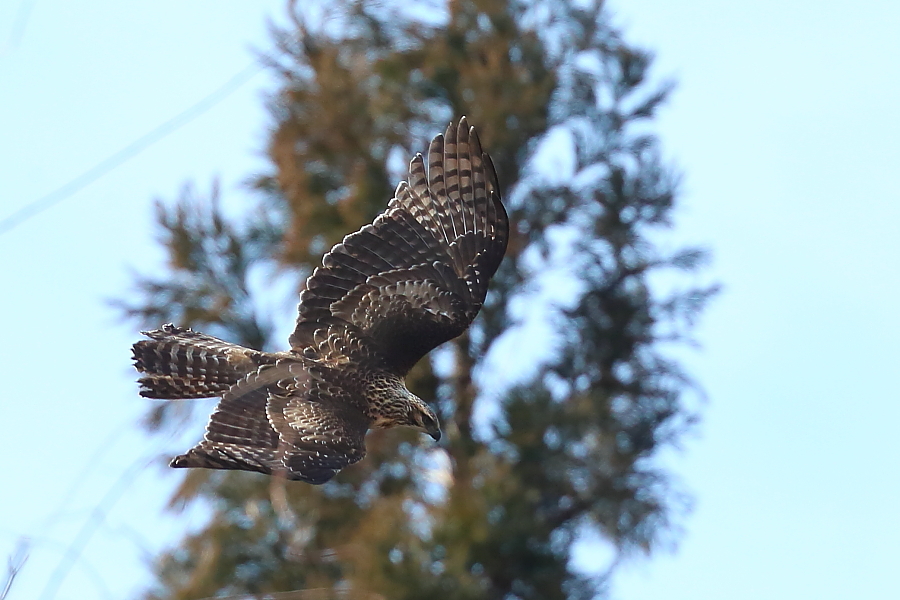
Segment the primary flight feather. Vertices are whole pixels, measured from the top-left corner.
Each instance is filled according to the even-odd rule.
[[[410,163],[408,180],[400,183],[386,210],[370,224],[351,234],[323,257],[323,265],[313,271],[300,298],[298,321],[287,352],[263,353],[168,323],[133,345],[135,367],[141,372],[141,395],[152,398],[181,399],[221,396],[201,442],[169,463],[174,467],[194,467],[256,471],[320,485],[365,456],[365,436],[368,429],[405,425],[420,429],[438,440],[441,434],[437,417],[425,402],[406,389],[404,376],[428,351],[466,331],[480,310],[490,281],[505,253],[508,237],[508,217],[500,199],[496,173],[475,132],[464,118],[431,141],[427,163],[420,153]]]

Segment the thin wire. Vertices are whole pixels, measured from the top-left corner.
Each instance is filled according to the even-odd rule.
[[[264,66],[255,61],[230,79],[223,85],[193,105],[149,132],[52,192],[27,204],[12,214],[0,221],[0,234],[6,233],[22,223],[53,206],[89,185],[149,147],[197,118],[225,99],[263,70]]]
[[[114,600],[115,597],[98,569],[86,558],[82,555],[76,557],[76,563],[80,570],[93,584],[98,596],[110,600]],[[55,552],[64,553],[68,551],[68,545],[51,538],[29,535],[14,534],[18,539],[26,543],[29,554],[35,554],[49,550]],[[4,600],[4,596],[0,593],[0,600]]]
[[[131,434],[129,427],[133,421],[133,417],[129,416],[111,430],[108,435],[96,448],[94,452],[83,465],[79,473],[73,479],[69,487],[60,497],[60,501],[55,512],[44,521],[41,528],[45,531],[66,516],[72,501],[77,495],[81,488],[88,480],[93,470],[100,467],[103,459],[114,450],[114,445],[126,434]]]
[[[83,554],[92,537],[102,528],[113,531],[106,521],[109,514],[146,468],[158,459],[159,451],[175,437],[171,435],[163,439],[158,439],[152,451],[139,457],[129,464],[94,507],[86,510],[87,516],[73,540],[68,543],[62,543],[42,533],[25,535],[13,530],[0,528],[0,535],[6,535],[26,541],[31,548],[36,546],[62,549],[62,555],[53,572],[46,582],[41,597],[51,599],[55,597],[72,567],[77,564],[92,580],[104,597],[113,598],[112,594],[99,572],[86,560]],[[85,464],[72,486],[62,495],[63,499],[55,514],[46,520],[42,526],[43,531],[62,517],[66,506],[89,473],[99,465],[103,456],[114,449],[113,445],[122,434],[128,431],[124,423],[116,427]],[[133,530],[123,532],[146,555],[148,545],[145,540],[134,541],[141,535]],[[11,587],[12,579],[22,569],[20,565],[12,577],[7,576],[6,588]],[[0,600],[4,600],[4,596],[0,593]]]
[[[75,537],[69,545],[60,561],[46,582],[40,597],[41,600],[52,600],[56,595],[59,589],[75,562],[80,559],[87,545],[95,533],[104,523],[109,513],[128,490],[140,474],[151,464],[157,460],[156,456],[148,460],[145,455],[137,460],[119,476],[92,511],[90,516],[82,525]]]
[[[22,0],[19,4],[7,42],[0,55],[2,56],[13,50],[21,42],[32,10],[37,0]]]
[[[106,519],[115,506],[136,481],[139,476],[144,473],[149,466],[158,460],[160,450],[173,439],[175,435],[169,435],[168,438],[158,438],[153,450],[139,457],[128,466],[108,489],[100,501],[93,507],[74,538],[67,546],[61,558],[53,572],[47,580],[40,597],[41,600],[53,600],[75,562],[86,562],[83,555],[88,544],[99,529],[107,526]],[[92,468],[92,463],[105,453],[102,445],[81,472],[86,475]],[[114,440],[119,437],[118,433],[127,429],[123,427],[118,432],[114,432],[109,437]],[[77,489],[77,485],[69,491]]]

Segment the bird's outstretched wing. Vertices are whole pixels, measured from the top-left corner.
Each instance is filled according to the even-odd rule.
[[[387,208],[373,223],[348,236],[323,257],[323,266],[314,270],[300,299],[298,325],[290,340],[296,351],[308,346],[318,323],[331,323],[338,318],[368,337],[390,369],[402,376],[431,349],[461,334],[470,325],[483,304],[490,280],[505,254],[508,237],[508,217],[500,199],[496,174],[489,156],[483,152],[476,133],[463,116],[457,126],[451,126],[429,144],[427,173],[422,154],[411,160],[408,181],[401,182]]]
[[[255,471],[318,484],[328,481],[341,469],[365,457],[365,434],[369,423],[361,409],[353,405],[352,400],[344,388],[329,379],[327,371],[313,374],[299,361],[279,360],[276,364],[265,366],[244,378],[224,394],[209,422],[203,441],[183,455],[176,457],[170,464],[174,467],[193,467]]]

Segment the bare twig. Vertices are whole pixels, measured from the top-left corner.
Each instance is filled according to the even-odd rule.
[[[5,600],[9,592],[16,577],[23,567],[28,558],[28,551],[29,543],[27,538],[22,538],[18,543],[14,552],[7,560],[7,573],[6,580],[0,595],[0,600]]]

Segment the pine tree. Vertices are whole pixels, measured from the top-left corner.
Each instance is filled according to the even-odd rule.
[[[648,81],[650,54],[626,43],[598,2],[480,0],[415,11],[409,3],[332,0],[327,10],[292,9],[292,28],[274,31],[275,49],[267,59],[282,79],[271,105],[273,128],[268,149],[274,171],[255,180],[256,202],[238,218],[225,218],[214,189],[207,200],[187,191],[174,205],[159,204],[158,222],[171,265],[164,279],[138,278],[140,301],[123,304],[127,314],[152,327],[171,320],[256,348],[283,349],[285,342],[271,339],[272,323],[260,309],[253,274],[278,268],[307,275],[330,246],[374,217],[386,205],[408,159],[451,120],[466,114],[496,163],[513,229],[509,249],[480,316],[469,332],[422,361],[407,378],[411,391],[433,402],[446,431],[440,448],[409,429],[370,432],[367,458],[320,488],[242,472],[188,471],[170,504],[175,508],[200,501],[210,508],[210,520],[158,560],[156,584],[146,598],[180,599],[318,589],[314,598],[589,598],[601,593],[603,580],[575,572],[570,565],[572,542],[584,528],[598,532],[621,552],[652,549],[669,524],[673,508],[668,476],[653,464],[660,449],[674,442],[692,417],[682,398],[692,385],[662,346],[685,341],[694,318],[715,289],[694,287],[663,296],[649,280],[670,271],[695,271],[705,256],[695,248],[667,254],[656,243],[670,223],[677,184],[647,126],[669,91]],[[521,305],[543,305],[542,317],[553,333],[531,342],[547,347],[529,379],[508,389],[493,383],[500,376],[487,370],[522,360],[498,341],[521,319]],[[156,405],[146,421],[154,432],[179,427],[190,402]],[[566,298],[550,304],[534,291],[550,284],[566,291]],[[483,428],[475,421],[476,408],[492,416]]]

